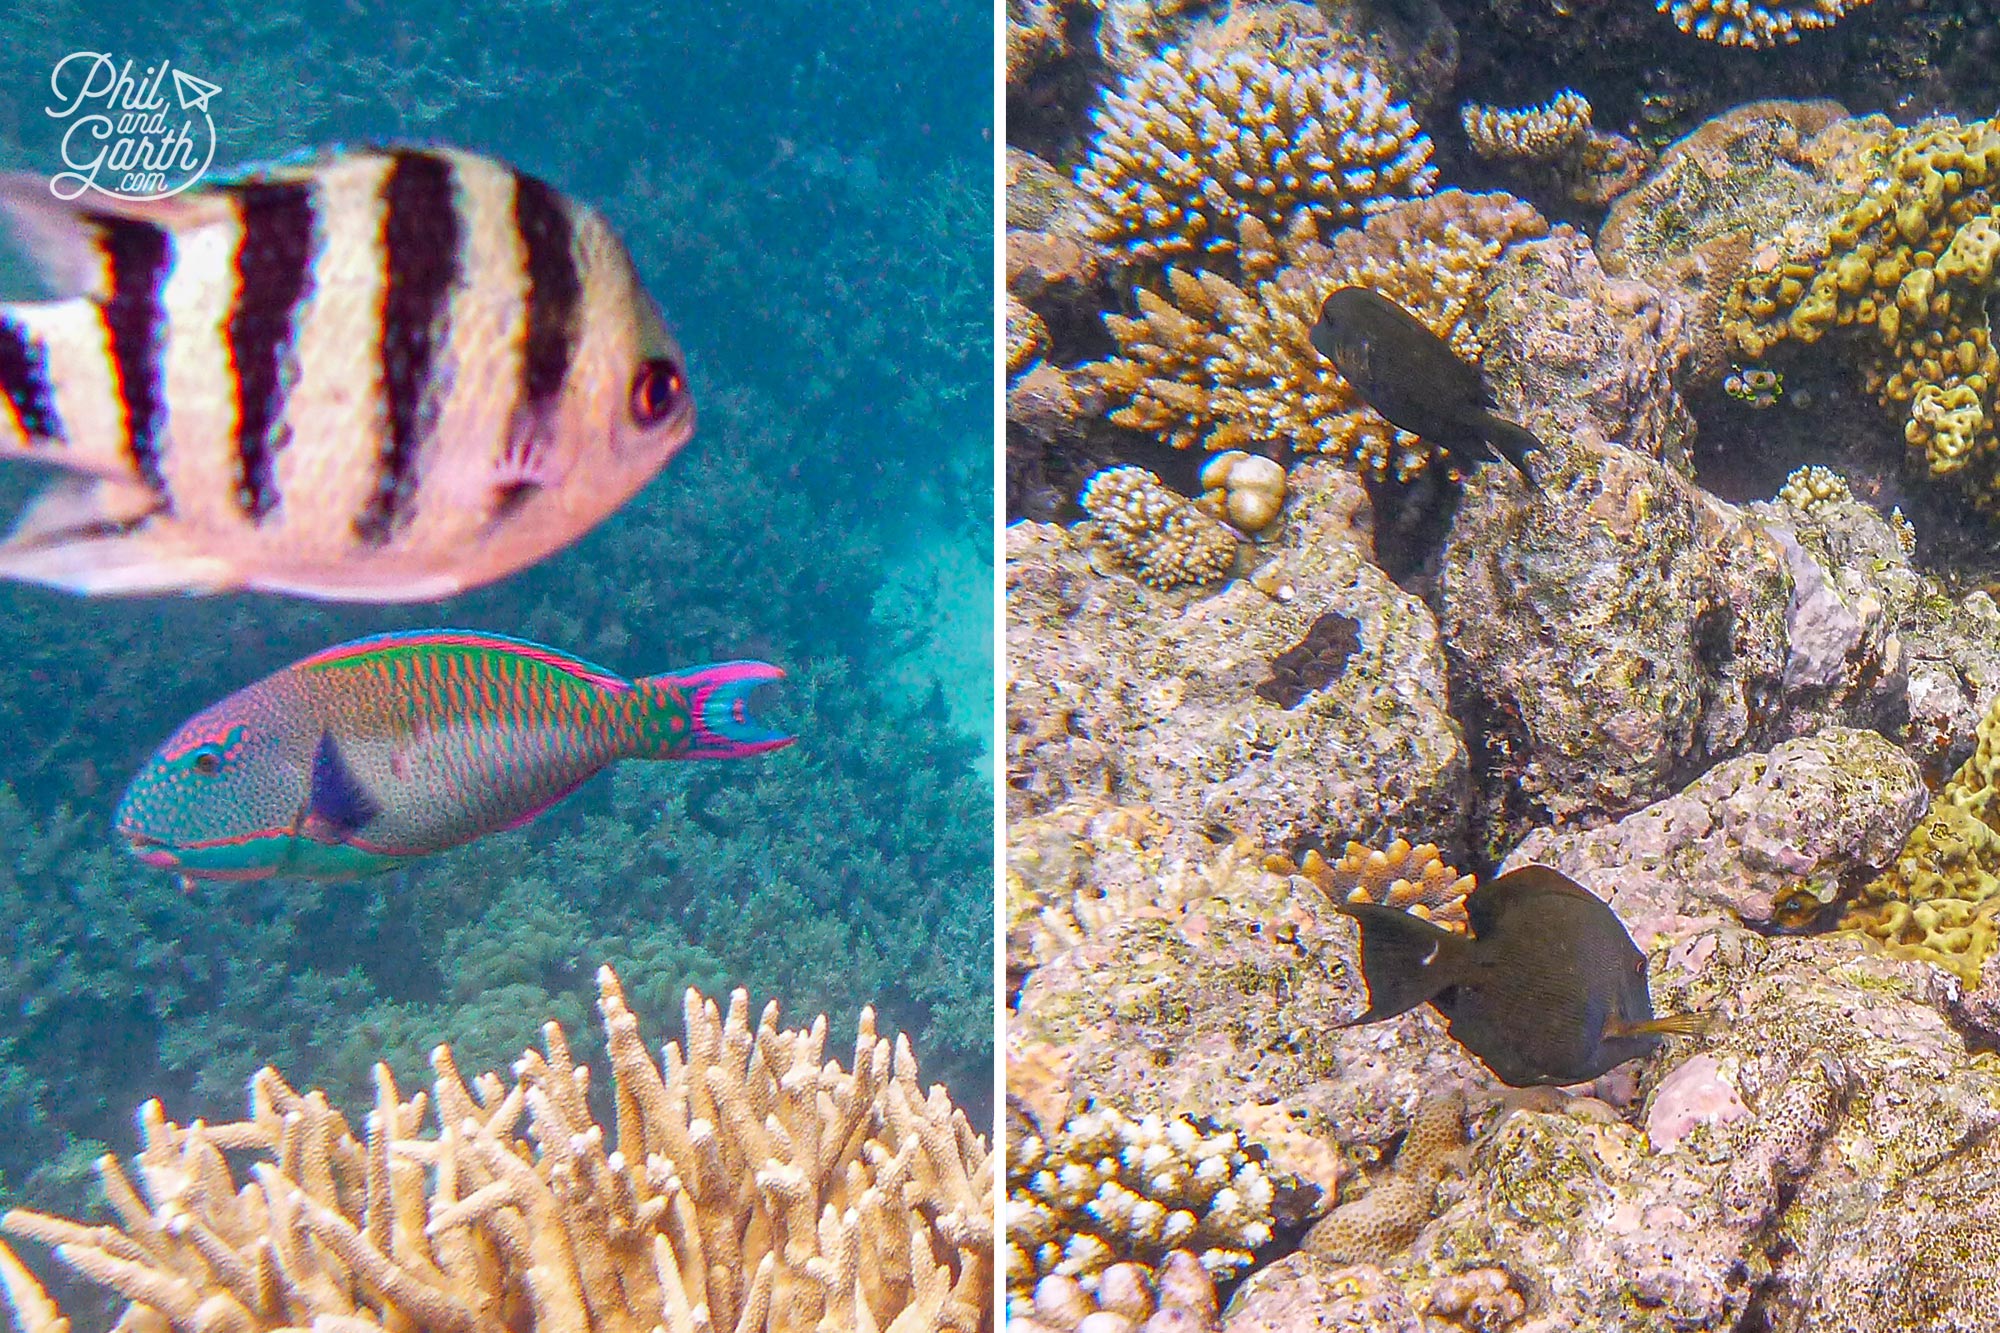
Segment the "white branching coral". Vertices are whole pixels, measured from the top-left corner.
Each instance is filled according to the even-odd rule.
[[[1095,1291],[1101,1273],[1121,1263],[1161,1266],[1171,1251],[1186,1250],[1211,1274],[1226,1279],[1250,1265],[1255,1251],[1272,1239],[1274,1210],[1280,1194],[1319,1193],[1267,1164],[1263,1150],[1244,1141],[1237,1132],[1191,1118],[1150,1115],[1137,1122],[1108,1107],[1076,1114],[1046,1140],[1030,1125],[1009,1134],[1007,1231],[1009,1304],[1028,1314],[1037,1282],[1049,1273],[1076,1279],[1085,1291]]]
[[[1396,102],[1374,74],[1334,61],[1294,69],[1265,54],[1241,50],[1223,54],[1183,46],[1141,65],[1094,115],[1096,132],[1079,177],[1089,232],[1099,241],[1143,262],[1234,251],[1245,216],[1280,230],[1302,209],[1319,223],[1342,223],[1433,189],[1432,145],[1404,103]]]
[[[1768,5],[1749,0],[1656,0],[1656,9],[1669,15],[1683,32],[1725,45],[1764,48],[1796,42],[1804,32],[1833,26],[1849,11],[1865,7],[1872,0],[1781,0]]]
[[[1079,501],[1092,518],[1095,534],[1142,582],[1164,589],[1216,581],[1227,577],[1236,561],[1236,540],[1230,529],[1160,482],[1152,472],[1134,465],[1101,470],[1088,481]]]
[[[1542,162],[1553,162],[1581,149],[1592,127],[1592,107],[1586,98],[1571,90],[1563,90],[1543,105],[1512,109],[1468,102],[1461,109],[1461,122],[1471,149],[1482,159]]]
[[[377,1101],[359,1138],[319,1091],[301,1095],[269,1068],[253,1079],[249,1119],[218,1125],[169,1123],[157,1101],[144,1107],[137,1182],[109,1155],[98,1166],[118,1226],[89,1226],[17,1208],[0,1221],[7,1233],[51,1245],[64,1264],[131,1302],[118,1327],[126,1333],[238,1333],[309,1329],[316,1333],[664,1333],[988,1329],[992,1286],[991,1152],[938,1086],[922,1092],[907,1041],[878,1038],[870,1010],[862,1011],[851,1071],[822,1060],[826,1019],[803,1031],[779,1029],[775,1004],[751,1027],[747,994],[734,992],[726,1016],[691,989],[686,995],[686,1046],[668,1044],[661,1066],[646,1051],[616,978],[605,968],[599,976],[616,1118],[610,1134],[591,1117],[589,1076],[554,1023],[545,1028],[547,1050],[524,1055],[511,1088],[491,1073],[466,1084],[444,1046],[434,1052],[435,1091],[403,1099],[386,1067],[377,1066]],[[67,1333],[68,1323],[21,1264],[0,1245],[0,1279],[24,1333]],[[235,1181],[226,1152],[254,1155],[248,1182]]]

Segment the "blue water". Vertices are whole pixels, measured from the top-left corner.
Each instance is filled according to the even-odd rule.
[[[59,123],[44,114],[54,62],[78,49],[174,65],[212,84],[218,169],[339,142],[433,139],[503,156],[608,214],[686,349],[701,422],[695,441],[636,502],[560,557],[503,583],[437,606],[335,607],[264,597],[90,601],[19,585],[0,589],[0,1202],[71,1212],[90,1206],[90,1158],[134,1147],[133,1108],[157,1095],[175,1120],[239,1115],[246,1077],[266,1062],[357,1113],[376,1059],[419,1086],[430,1046],[449,1040],[463,1069],[505,1069],[550,1017],[595,1050],[593,969],[616,965],[652,1043],[678,1034],[681,989],[745,986],[800,1020],[825,1010],[842,1040],[864,1002],[914,1038],[926,1081],[944,1080],[977,1118],[991,1105],[990,538],[991,12],[985,4],[404,5],[281,9],[232,0],[216,6],[48,7],[12,14],[0,55],[0,162],[22,171],[58,169]],[[740,764],[625,765],[534,824],[391,876],[331,886],[283,880],[182,890],[113,846],[107,817],[133,767],[188,713],[297,657],[354,634],[434,624],[525,635],[633,674],[729,657],[764,657],[792,673],[762,711],[802,739],[785,754]],[[0,469],[8,513],[35,483],[19,465]]]

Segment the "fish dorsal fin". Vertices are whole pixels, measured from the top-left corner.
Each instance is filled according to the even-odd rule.
[[[90,191],[69,202],[52,195],[48,178],[28,173],[0,173],[0,211],[7,215],[18,243],[31,255],[56,299],[84,296],[101,299],[108,294],[103,240],[124,224],[144,225],[174,234],[232,218],[233,207],[225,196],[215,190],[199,189],[157,200],[129,200]]]
[[[634,688],[628,679],[588,661],[530,641],[485,632],[448,629],[391,632],[353,640],[321,651],[298,662],[294,668],[303,671],[352,666],[402,653],[454,648],[503,652],[526,658],[600,688],[620,692]]]
[[[299,831],[316,842],[341,843],[381,813],[382,807],[368,792],[354,773],[330,731],[323,731],[313,756],[309,794],[299,821]]]
[[[1391,1018],[1429,1000],[1459,981],[1469,955],[1469,941],[1410,913],[1377,904],[1359,902],[1338,904],[1339,910],[1355,919],[1361,930],[1361,963],[1371,1002],[1367,1011],[1342,1026],[1353,1026]]]
[[[1555,869],[1536,864],[1521,867],[1481,884],[1467,897],[1465,905],[1468,919],[1475,937],[1484,938],[1491,934],[1503,914],[1526,899],[1546,895],[1583,900],[1609,911],[1608,904]]]

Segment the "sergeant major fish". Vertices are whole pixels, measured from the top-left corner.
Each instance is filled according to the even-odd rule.
[[[116,814],[117,829],[141,861],[191,878],[254,879],[283,874],[336,879],[372,873],[530,821],[608,765],[622,759],[729,759],[780,749],[793,741],[750,717],[746,698],[758,684],[783,678],[779,668],[757,661],[728,662],[631,680],[551,648],[501,636],[455,629],[372,636],[325,649],[250,685],[189,719],[158,749],[131,783]]]
[[[90,594],[256,589],[338,600],[402,601],[437,598],[498,579],[563,548],[629,500],[688,440],[696,422],[680,352],[607,222],[533,177],[462,150],[359,149],[146,203],[99,197],[63,204],[37,176],[0,175],[0,203],[64,300],[0,307],[0,454],[52,463],[63,473],[32,502],[0,549],[0,575]]]
[[[1688,1034],[1702,1030],[1698,1015],[1653,1017],[1644,958],[1609,905],[1552,868],[1530,864],[1480,885],[1465,900],[1471,940],[1396,908],[1361,902],[1336,904],[1361,927],[1361,961],[1371,1003],[1349,1026],[1385,1020],[1427,1001],[1447,1019],[1449,1034],[1508,1085],[1571,1084],[1595,1078],[1617,1065],[1650,1053],[1664,1034]]]
[[[1507,460],[1531,486],[1540,489],[1527,465],[1528,454],[1542,445],[1531,432],[1490,412],[1491,402],[1481,369],[1462,360],[1451,347],[1401,306],[1370,288],[1348,285],[1329,295],[1308,338],[1316,350],[1328,358],[1361,398],[1392,425],[1444,450],[1453,462],[1465,468],[1497,454]]]

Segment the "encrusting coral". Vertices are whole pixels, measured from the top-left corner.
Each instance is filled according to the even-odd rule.
[[[1272,1240],[1279,1215],[1305,1215],[1321,1191],[1269,1166],[1265,1152],[1236,1132],[1193,1117],[1149,1115],[1136,1121],[1110,1107],[1100,1107],[1073,1116],[1050,1136],[1024,1118],[1012,1118],[1008,1135],[1007,1282],[1010,1304],[1028,1313],[1039,1281],[1050,1273],[1077,1279],[1085,1291],[1099,1291],[1104,1272],[1128,1261],[1156,1268],[1176,1249],[1192,1253],[1208,1273],[1224,1279],[1248,1268],[1256,1251]]]
[[[1796,42],[1804,32],[1830,27],[1850,11],[1865,7],[1871,0],[1780,0],[1767,4],[1751,0],[1655,0],[1659,11],[1669,15],[1683,32],[1725,45],[1762,48]]]
[[[1303,1241],[1304,1250],[1343,1262],[1380,1262],[1407,1246],[1433,1214],[1437,1185],[1465,1149],[1465,1097],[1455,1089],[1426,1098],[1416,1109],[1392,1169],[1373,1184],[1364,1195],[1340,1205],[1314,1225]]]
[[[1373,475],[1409,477],[1422,469],[1431,452],[1417,437],[1398,430],[1368,407],[1308,339],[1327,294],[1347,284],[1371,287],[1402,305],[1471,361],[1479,357],[1478,306],[1481,278],[1508,245],[1547,233],[1547,222],[1531,206],[1505,193],[1473,194],[1452,190],[1398,206],[1323,243],[1307,217],[1275,235],[1258,218],[1243,219],[1239,254],[1242,285],[1215,274],[1168,270],[1168,296],[1138,291],[1139,317],[1106,316],[1120,353],[1093,370],[1120,407],[1110,415],[1113,423],[1158,434],[1175,447],[1292,449],[1337,457]]]
[[[1864,381],[1883,404],[1903,411],[1903,436],[1934,476],[1951,476],[1987,511],[2000,510],[2000,356],[1995,350],[1987,307],[2000,282],[2000,118],[1967,124],[1945,118],[1890,132],[1882,144],[1884,175],[1817,242],[1800,253],[1765,252],[1731,290],[1723,326],[1738,348],[1753,360],[1786,340],[1812,344],[1834,328],[1853,327],[1862,346]]]
[[[1140,66],[1094,115],[1096,133],[1078,178],[1090,235],[1134,260],[1156,261],[1234,251],[1245,217],[1279,230],[1301,213],[1317,222],[1341,223],[1430,191],[1435,179],[1429,139],[1373,73],[1336,61],[1294,68],[1278,56],[1245,50],[1222,53],[1179,46]]]
[[[1896,956],[1922,958],[1956,973],[1969,988],[1978,984],[1982,964],[2000,938],[2000,817],[2000,702],[1994,703],[1978,726],[1976,750],[1943,786],[1887,871],[1863,887],[1840,924],[1878,939]]]
[[[466,1085],[445,1046],[434,1052],[435,1093],[403,1099],[384,1065],[377,1068],[377,1102],[359,1139],[319,1092],[300,1095],[268,1068],[252,1081],[250,1118],[237,1123],[176,1125],[148,1103],[136,1185],[114,1156],[98,1162],[104,1191],[120,1225],[93,1227],[17,1208],[0,1223],[11,1234],[53,1245],[62,1262],[132,1302],[118,1327],[131,1333],[226,1333],[309,1328],[321,1333],[422,1329],[432,1333],[860,1329],[986,1329],[992,1284],[991,1153],[939,1086],[922,1093],[907,1041],[878,1038],[869,1009],[861,1012],[852,1071],[821,1061],[827,1023],[781,1031],[771,1004],[753,1029],[745,992],[732,994],[726,1017],[691,989],[686,998],[687,1045],[668,1044],[663,1067],[649,1056],[615,975],[599,971],[616,1113],[611,1135],[591,1117],[588,1078],[556,1024],[518,1064],[511,1089],[490,1073]],[[0,1276],[24,1333],[66,1333],[68,1325],[26,1269],[0,1246]],[[248,1182],[237,1185],[226,1154],[255,1154]],[[434,1137],[419,1136],[427,1108],[437,1120]]]
[[[1135,465],[1106,469],[1093,476],[1078,499],[1092,519],[1092,533],[1144,583],[1162,589],[1213,582],[1227,577],[1236,562],[1236,539],[1228,527],[1164,485],[1153,473]]]
[[[1552,161],[1574,151],[1583,143],[1592,126],[1592,108],[1587,98],[1566,88],[1543,105],[1512,109],[1468,102],[1461,109],[1461,122],[1468,141],[1476,156],[1490,160]]]

